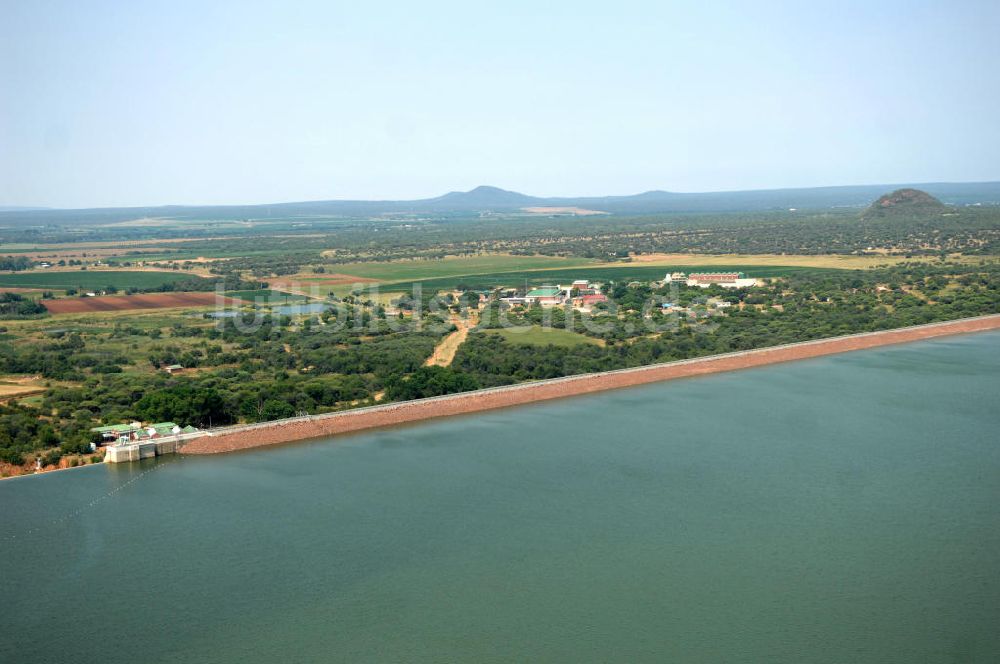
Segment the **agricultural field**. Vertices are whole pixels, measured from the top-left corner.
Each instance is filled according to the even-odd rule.
[[[331,294],[338,295],[344,295],[360,284],[375,283],[373,280],[341,274],[309,275],[298,274],[274,279],[269,282],[272,287],[286,293],[291,293],[308,298],[324,298]]]
[[[85,290],[103,289],[109,286],[124,290],[130,287],[143,289],[160,287],[172,283],[202,279],[197,275],[176,271],[125,271],[103,270],[54,270],[52,271],[37,271],[0,274],[0,286],[65,289],[70,288]]]
[[[886,259],[882,257],[753,256],[745,257],[674,255],[659,254],[637,257],[631,262],[604,262],[593,259],[491,254],[483,256],[341,264],[337,266],[338,274],[301,273],[272,281],[272,286],[317,297],[324,297],[329,294],[344,295],[357,285],[372,282],[378,283],[381,290],[388,293],[411,292],[415,283],[420,283],[425,292],[453,289],[460,285],[480,289],[502,286],[537,285],[588,277],[597,280],[638,279],[660,279],[666,271],[732,270],[743,271],[758,277],[781,276],[806,269],[859,269],[896,263],[904,259]]]
[[[662,279],[668,271],[696,272],[701,271],[741,271],[752,277],[766,278],[787,276],[798,273],[821,271],[834,272],[829,268],[813,268],[798,266],[762,266],[743,264],[672,264],[668,266],[650,265],[639,263],[612,264],[592,264],[570,269],[525,270],[438,278],[388,284],[381,287],[385,292],[411,292],[418,283],[425,293],[440,290],[452,290],[461,285],[471,289],[487,289],[499,286],[517,287],[564,283],[583,278],[598,282],[639,280],[650,281]]]
[[[43,300],[42,303],[51,314],[60,314],[117,311],[187,307],[237,306],[240,301],[230,298],[219,298],[215,292],[179,292],[173,293],[69,298]]]
[[[565,258],[541,256],[518,256],[506,254],[489,254],[467,257],[449,257],[437,259],[421,259],[384,262],[350,263],[337,265],[337,271],[347,276],[373,280],[385,283],[409,280],[441,278],[464,275],[490,273],[501,271],[563,268],[596,264],[596,260],[581,258]],[[304,278],[322,276],[306,274]]]
[[[536,325],[485,330],[486,334],[498,336],[512,344],[543,345],[551,345],[563,347],[571,347],[583,344],[593,344],[600,345],[599,340],[560,328],[547,328]]]
[[[527,270],[566,269],[570,267],[600,264],[593,259],[538,256],[518,256],[507,254],[489,254],[467,257],[451,257],[427,259],[411,259],[382,262],[361,262],[335,265],[336,273],[323,273],[303,272],[270,280],[271,287],[307,296],[324,298],[331,294],[338,296],[346,295],[360,285],[371,284],[392,284],[402,281],[408,283],[414,280],[450,279],[456,277],[511,270]],[[400,292],[408,290],[393,287],[383,289],[389,292]]]
[[[748,267],[800,267],[842,269],[865,269],[882,266],[889,266],[910,260],[902,256],[826,254],[810,255],[766,254],[728,254],[724,255],[658,254],[640,254],[631,258],[633,264],[670,267],[677,265],[687,265],[696,261],[700,267],[721,266],[739,264]]]

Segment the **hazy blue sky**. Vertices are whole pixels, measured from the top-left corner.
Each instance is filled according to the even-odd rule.
[[[497,2],[477,7],[471,2],[63,2],[0,0],[0,205],[87,206],[423,197],[486,183],[538,195],[632,193],[655,188],[690,191],[846,184],[1000,179],[1000,1],[735,2]]]

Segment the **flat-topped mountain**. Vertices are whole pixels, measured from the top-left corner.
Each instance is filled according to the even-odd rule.
[[[940,214],[948,209],[941,201],[922,190],[910,188],[903,188],[884,195],[880,197],[866,209],[862,216],[864,218],[880,218],[906,216],[924,216]]]

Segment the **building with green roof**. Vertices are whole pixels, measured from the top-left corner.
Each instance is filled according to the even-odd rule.
[[[178,425],[172,422],[162,422],[143,426],[137,422],[127,424],[119,424],[96,427],[89,430],[93,433],[101,435],[103,439],[120,443],[125,443],[138,440],[146,440],[156,436],[160,437],[172,435],[176,432],[190,432],[186,429],[196,430],[192,426],[182,430]]]
[[[552,305],[561,304],[563,300],[563,291],[559,288],[551,286],[544,286],[530,290],[526,293],[525,298],[526,303],[531,304],[537,303],[543,305]]]
[[[557,295],[561,292],[557,287],[550,287],[546,286],[530,290],[526,295],[526,297],[549,297]]]

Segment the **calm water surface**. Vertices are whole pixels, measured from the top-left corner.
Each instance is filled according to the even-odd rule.
[[[992,332],[669,383],[307,444],[217,457],[173,457],[161,462],[90,468],[0,482],[0,662],[542,661],[585,662],[999,662],[1000,652],[1000,335]]]

